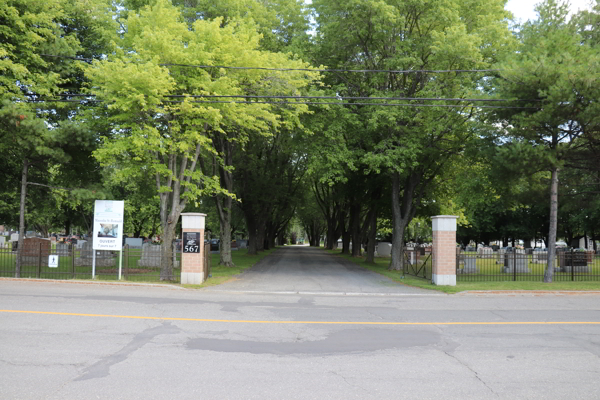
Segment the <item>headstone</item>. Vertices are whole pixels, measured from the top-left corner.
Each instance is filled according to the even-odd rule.
[[[479,257],[482,258],[493,258],[494,256],[494,254],[492,248],[488,247],[479,247],[477,252]]]
[[[153,245],[148,243],[144,243],[142,247],[142,256],[140,260],[138,260],[137,265],[139,267],[161,267],[161,245]]]
[[[547,250],[538,249],[534,249],[536,250],[532,253],[532,262],[538,264],[547,264],[548,254]]]
[[[85,243],[87,243],[87,241],[85,240],[77,240],[76,247],[80,249],[82,248]]]
[[[524,250],[520,249],[508,248],[506,250],[504,262],[504,273],[531,273],[531,271],[527,264],[529,259]]]
[[[22,265],[28,266],[37,265],[41,263],[42,266],[48,266],[48,256],[51,252],[51,243],[49,239],[35,238],[25,238],[23,244],[23,248],[21,254],[21,259]]]
[[[19,238],[19,234],[18,233],[14,233],[10,235],[12,236],[11,237],[10,241],[13,242],[18,242]]]
[[[0,246],[4,246],[5,244],[5,238],[4,236],[0,236]]]
[[[128,245],[130,249],[142,249],[144,243],[142,238],[126,238],[125,240],[125,244]]]
[[[237,241],[238,245],[238,248],[243,249],[248,247],[248,240],[242,239]]]
[[[573,252],[565,252],[559,253],[559,264],[562,272],[569,273],[573,272],[576,273],[588,273],[589,271],[587,256],[586,252],[578,251]]]
[[[343,247],[343,243],[341,239],[339,239],[337,243],[337,249],[342,249]]]
[[[59,256],[69,256],[69,247],[70,247],[68,243],[57,243],[56,246],[56,251]]]
[[[467,246],[465,249],[465,252],[476,252],[477,250],[476,248],[471,246]]]
[[[465,256],[464,259],[464,267],[462,271],[462,273],[476,273],[478,272],[476,264],[477,258],[474,256]]]
[[[162,264],[161,253],[162,255],[161,245],[154,245],[150,243],[144,243],[142,246],[142,255],[140,260],[138,260],[137,265],[139,267],[160,268]],[[177,251],[173,251],[172,254],[173,260],[173,264],[174,268],[179,268],[180,262],[176,258]],[[175,248],[178,242],[173,244]]]
[[[75,257],[75,266],[92,266],[94,250],[93,250],[91,242],[86,242],[81,245],[79,252],[79,257]],[[116,264],[116,257],[112,251],[99,250],[95,250],[96,254],[96,268],[103,267],[114,267]]]
[[[504,264],[505,262],[506,247],[502,247],[500,248],[499,248],[496,254],[497,256],[496,260],[496,264]]]
[[[494,252],[497,252],[498,251],[500,247],[497,245],[492,245],[491,247]]]
[[[379,242],[376,247],[376,251],[379,257],[389,257],[391,256],[391,252],[392,244],[388,242]]]

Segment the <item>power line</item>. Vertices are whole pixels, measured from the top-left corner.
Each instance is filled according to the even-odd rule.
[[[411,97],[376,97],[354,96],[287,96],[265,95],[165,95],[164,98],[235,98],[258,99],[326,99],[349,100],[397,100],[420,101],[458,101],[481,102],[509,102],[513,101],[517,102],[538,102],[542,100],[512,99],[488,99],[466,98],[433,98]],[[57,94],[57,96],[66,97],[94,97],[94,94]]]
[[[240,70],[256,70],[279,71],[296,71],[319,72],[338,72],[361,73],[439,73],[466,72],[495,72],[502,71],[499,69],[458,69],[436,70],[417,69],[401,70],[369,69],[360,70],[344,69],[327,69],[305,68],[281,68],[259,67],[243,67],[216,65],[198,65],[188,64],[166,63],[162,63],[158,66],[173,66],[205,69],[214,68]],[[90,58],[83,58],[68,56],[45,54],[40,54],[40,56],[58,58],[64,58],[79,61],[90,62],[98,59]]]
[[[247,104],[245,105],[260,104],[289,105],[329,105],[380,106],[414,107],[431,107],[454,108],[484,108],[507,109],[540,109],[536,107],[497,106],[463,105],[428,104],[416,104],[394,103],[367,103],[337,102],[289,102],[247,101],[226,101],[208,100],[206,101],[191,101],[191,103],[202,103],[213,104],[217,103],[226,104]],[[92,103],[101,103],[105,101],[101,100],[41,100],[33,100],[30,102],[56,102],[79,103],[91,102]],[[167,100],[165,103],[183,103],[184,101]]]

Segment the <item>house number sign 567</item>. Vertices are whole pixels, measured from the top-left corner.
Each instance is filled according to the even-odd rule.
[[[200,253],[200,232],[183,232],[183,253]]]

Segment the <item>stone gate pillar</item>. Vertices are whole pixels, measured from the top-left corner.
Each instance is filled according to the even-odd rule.
[[[443,215],[432,217],[433,242],[432,255],[432,282],[437,285],[445,285],[456,286],[456,226],[457,216]]]
[[[204,266],[204,248],[205,214],[197,213],[182,213],[182,227],[181,284],[202,284],[207,278]]]

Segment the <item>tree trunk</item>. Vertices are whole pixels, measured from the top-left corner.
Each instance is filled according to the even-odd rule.
[[[352,249],[352,257],[360,257],[362,248],[361,222],[360,218],[361,204],[353,204],[351,208],[351,213],[350,226],[353,246]]]
[[[553,282],[556,241],[557,227],[558,203],[558,185],[559,181],[558,177],[559,171],[558,167],[554,167],[552,170],[550,197],[550,213],[548,243],[548,261],[546,270],[544,276],[544,282],[549,283]]]
[[[231,241],[231,223],[230,219],[231,215],[230,213],[226,213],[227,217],[220,221],[220,256],[219,265],[223,265],[227,267],[233,267],[235,266],[232,260]]]
[[[377,206],[373,204],[373,208],[371,211],[369,221],[368,241],[367,248],[366,262],[373,264],[375,263],[374,254],[375,254],[377,226]]]
[[[25,207],[27,191],[27,185],[29,162],[26,157],[23,162],[22,174],[20,206],[19,227],[18,247],[16,260],[15,275],[16,278],[20,278],[24,240],[25,236]]]
[[[414,192],[421,178],[417,173],[411,174],[407,179],[403,188],[402,201],[400,201],[400,177],[398,173],[394,173],[392,180],[392,210],[393,222],[392,245],[390,270],[403,270],[404,260],[403,249],[404,251],[404,233],[415,212],[413,204]]]

